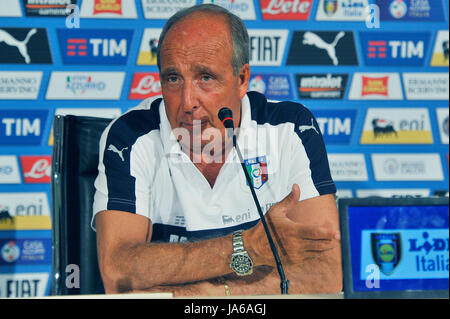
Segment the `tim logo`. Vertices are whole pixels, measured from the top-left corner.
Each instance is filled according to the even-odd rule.
[[[390,136],[393,135],[397,136],[397,132],[394,127],[393,122],[385,119],[376,118],[372,120],[373,131],[375,140],[378,137]]]
[[[87,54],[87,39],[71,38],[67,40],[67,56],[86,56]]]
[[[425,54],[427,52],[429,43],[430,33],[426,32],[361,32],[361,39],[365,60],[367,65],[372,66],[382,65],[387,66],[421,66],[424,64]]]
[[[36,110],[15,109],[11,110],[0,110],[0,145],[40,145],[42,138],[42,134],[47,118],[48,110]]]
[[[126,64],[129,53],[131,43],[133,34],[133,30],[85,29],[57,29],[61,51],[64,64],[96,64],[121,65]]]
[[[314,112],[318,124],[321,132],[322,132],[325,143],[334,144],[345,144],[350,142],[352,134],[357,113],[357,110],[340,110],[338,111],[334,110],[329,109],[325,110],[318,110]]]
[[[371,59],[376,58],[385,58],[388,56],[386,55],[387,49],[387,42],[385,41],[369,41],[368,44],[369,45],[368,50],[367,56]]]

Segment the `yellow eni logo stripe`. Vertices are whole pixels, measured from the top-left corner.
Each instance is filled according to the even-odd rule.
[[[433,144],[433,139],[431,131],[400,131],[395,133],[389,134],[375,135],[374,131],[364,131],[362,134],[360,143],[363,144]]]
[[[50,216],[13,216],[15,217],[3,218],[0,221],[0,231],[5,230],[51,230],[51,221]]]
[[[433,66],[449,66],[449,59],[450,55],[449,50],[449,31],[447,30],[440,30],[438,33],[435,44],[431,61],[430,65]]]
[[[448,54],[440,53],[434,53],[432,57],[431,64],[431,66],[449,66],[449,58]]]
[[[369,108],[365,120],[360,140],[360,144],[433,144],[430,119],[428,109],[424,108]]]

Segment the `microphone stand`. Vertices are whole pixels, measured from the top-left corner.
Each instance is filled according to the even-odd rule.
[[[233,145],[236,150],[243,170],[252,195],[254,201],[257,208],[258,212],[268,239],[270,247],[274,256],[280,278],[281,282],[280,283],[281,290],[281,294],[288,294],[289,280],[286,279],[282,264],[276,247],[274,243],[265,219],[259,202],[253,187],[252,188],[252,183],[244,162],[242,155],[238,146],[236,136],[230,128],[226,131],[231,130],[233,141]]]

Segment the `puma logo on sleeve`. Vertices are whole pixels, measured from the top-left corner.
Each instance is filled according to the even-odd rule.
[[[313,121],[312,117],[311,120],[311,125],[300,125],[299,128],[300,133],[303,133],[304,131],[312,129],[313,130],[318,134],[319,134],[319,133],[315,127]]]
[[[122,161],[126,161],[125,160],[123,156],[123,151],[129,148],[127,147],[126,147],[122,149],[121,150],[117,149],[117,147],[112,144],[109,145],[107,150],[110,151],[111,151],[118,154]]]

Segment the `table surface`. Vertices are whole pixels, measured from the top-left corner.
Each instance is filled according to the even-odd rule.
[[[44,297],[35,297],[41,299],[173,299],[199,298],[202,299],[344,299],[344,295],[342,291],[341,293],[335,294],[303,294],[281,295],[263,295],[241,296],[230,296],[226,297],[222,296],[212,297],[207,296],[191,297],[173,297],[172,293],[145,293],[123,294],[105,294],[83,295],[48,296]]]

